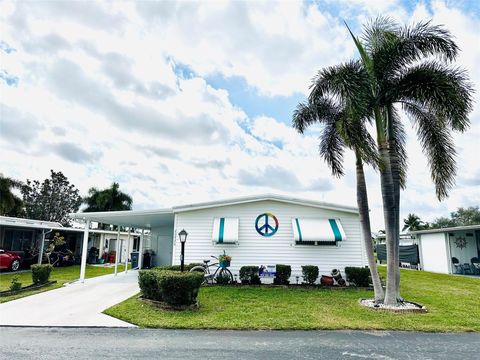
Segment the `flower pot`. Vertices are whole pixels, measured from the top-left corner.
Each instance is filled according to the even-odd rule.
[[[320,281],[321,285],[328,286],[333,286],[334,282],[334,281],[333,277],[325,275],[322,275],[320,279]]]
[[[221,261],[219,264],[220,267],[223,268],[228,268],[230,265],[230,261]]]

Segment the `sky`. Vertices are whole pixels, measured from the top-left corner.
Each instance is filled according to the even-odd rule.
[[[467,70],[476,89],[474,110],[471,114],[471,127],[466,133],[454,135],[458,156],[457,182],[448,199],[440,202],[436,199],[427,164],[409,119],[402,118],[407,129],[409,163],[407,188],[402,194],[401,217],[414,212],[427,222],[462,207],[480,205],[480,104],[480,1],[325,0],[314,2],[287,1],[125,2],[110,1],[70,2],[18,2],[0,1],[0,173],[20,180],[48,178],[51,169],[63,172],[84,196],[91,187],[104,188],[115,182],[134,198],[133,209],[149,209],[256,194],[270,193],[356,206],[354,157],[347,151],[345,159],[346,174],[342,179],[334,178],[318,153],[319,126],[314,126],[302,136],[291,128],[291,118],[296,105],[308,96],[311,80],[319,69],[358,57],[346,28],[345,20],[358,35],[365,23],[379,15],[388,16],[403,24],[427,20],[444,25],[450,30],[461,50],[456,64]],[[366,169],[373,231],[384,228],[378,173]]]

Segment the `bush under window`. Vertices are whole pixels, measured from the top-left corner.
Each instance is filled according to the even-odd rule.
[[[313,285],[316,281],[319,275],[319,270],[318,266],[308,265],[304,265],[306,266],[302,266],[302,273],[304,281],[308,284]]]
[[[243,266],[240,268],[239,275],[242,284],[258,285],[261,284],[261,283],[259,275],[259,267],[257,266]]]
[[[354,284],[355,286],[362,287],[368,287],[370,283],[370,269],[367,267],[361,268],[363,267],[345,267],[345,271],[346,277],[348,282]]]
[[[31,265],[32,277],[32,281],[34,285],[44,284],[48,282],[53,266],[49,264],[44,264],[40,265],[36,264],[35,265]]]
[[[289,265],[277,264],[276,267],[276,275],[274,279],[274,284],[279,285],[288,285],[291,274],[291,266]]]

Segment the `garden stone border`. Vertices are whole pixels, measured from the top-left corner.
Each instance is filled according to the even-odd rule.
[[[139,296],[139,299],[144,302],[148,303],[164,310],[184,311],[185,310],[197,310],[201,307],[198,301],[195,303],[191,305],[178,305],[180,306],[171,305],[165,302],[149,299],[142,297],[144,296]]]
[[[389,307],[391,308],[381,307],[372,307],[364,304],[363,301],[366,300],[373,300],[371,299],[359,299],[358,303],[361,307],[375,311],[379,311],[402,314],[403,313],[428,313],[428,309],[423,305],[410,301],[405,301],[405,303],[411,304],[417,307],[418,308],[397,308]]]
[[[1,291],[0,294],[1,297],[15,295],[25,291],[34,290],[49,286],[50,285],[57,283],[57,282],[58,281],[54,280],[53,281],[49,281],[43,284],[34,284],[23,287],[19,290],[15,291],[7,290],[5,291]]]

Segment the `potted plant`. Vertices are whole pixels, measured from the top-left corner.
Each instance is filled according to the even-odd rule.
[[[220,255],[219,256],[218,258],[219,262],[219,266],[223,268],[228,268],[230,265],[232,258],[231,256],[225,254],[225,252],[224,250],[224,254]]]

